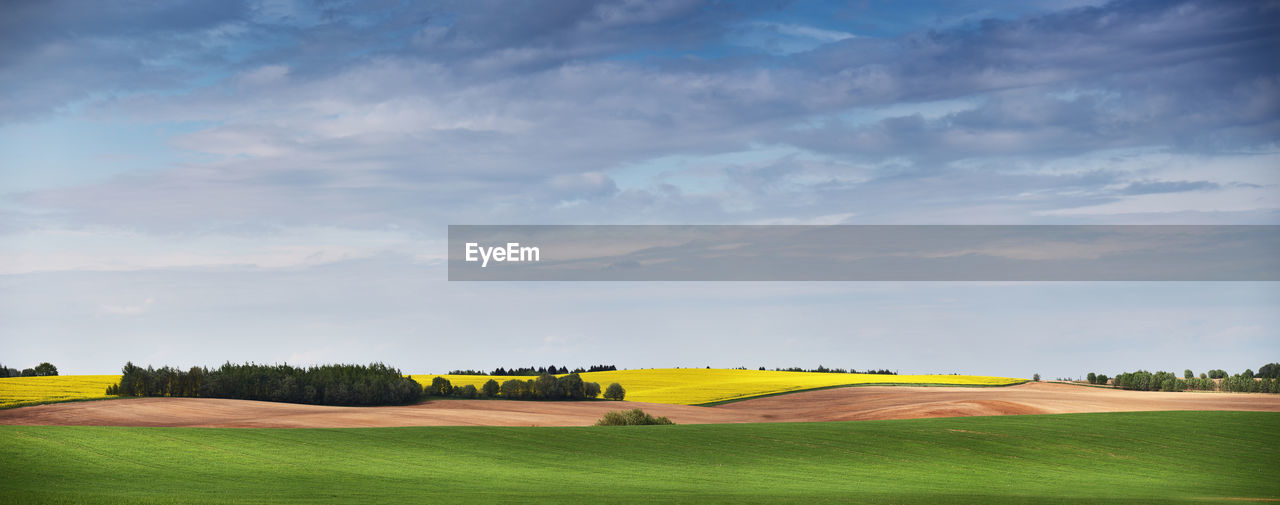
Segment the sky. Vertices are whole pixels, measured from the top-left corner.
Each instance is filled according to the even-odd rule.
[[[304,364],[381,361],[411,373],[537,365],[844,367],[1047,378],[1135,370],[1241,370],[1280,360],[1280,291],[1276,282],[448,282],[445,265],[448,224],[1280,224],[1280,24],[1280,1],[709,2],[687,1],[424,2],[370,1],[71,2],[18,0],[0,18],[0,364],[21,369],[50,360],[65,374],[113,373],[124,363],[214,366],[226,361]]]

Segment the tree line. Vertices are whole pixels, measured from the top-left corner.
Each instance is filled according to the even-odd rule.
[[[1091,372],[1086,378],[1089,383],[1104,385],[1109,381],[1116,388],[1129,390],[1152,391],[1181,391],[1192,390],[1240,392],[1280,393],[1280,363],[1270,363],[1260,368],[1256,375],[1250,368],[1238,374],[1228,376],[1227,372],[1217,369],[1201,373],[1197,377],[1191,369],[1184,370],[1183,376],[1179,377],[1173,373],[1164,371],[1151,372],[1143,370],[1118,374],[1113,378]]]
[[[782,368],[775,368],[774,371],[795,372],[828,373],[870,374],[889,375],[898,375],[896,371],[892,371],[885,369],[870,369],[863,371],[858,371],[854,369],[832,368],[828,368],[820,364],[817,368],[811,369],[806,369],[798,367]],[[758,370],[766,370],[766,367],[759,367]]]
[[[107,388],[108,395],[222,398],[330,405],[388,405],[414,403],[422,397],[422,386],[396,369],[380,363],[365,365],[326,365],[303,368],[286,365],[233,364],[227,363],[216,369],[193,367],[186,371],[168,366],[157,369],[151,367],[141,368],[129,362],[123,367],[120,383]]]
[[[0,365],[0,378],[19,377],[52,376],[57,376],[58,372],[57,367],[48,362],[43,362],[32,368],[28,368],[20,370]]]
[[[547,367],[526,367],[506,369],[501,367],[497,368],[490,372],[486,372],[477,370],[454,370],[447,373],[450,375],[478,375],[501,376],[538,376],[543,374],[562,375],[560,374],[581,373],[608,371],[616,371],[617,367],[613,365],[593,365],[587,368],[578,367],[572,370],[566,367],[560,367],[552,365]]]
[[[599,383],[584,381],[578,373],[571,373],[559,377],[545,372],[533,379],[510,379],[500,383],[494,379],[489,379],[478,389],[474,385],[454,386],[447,378],[436,376],[425,389],[425,396],[464,398],[499,398],[515,400],[579,400],[594,399],[601,396],[602,392]],[[625,398],[625,390],[619,383],[612,383],[603,391],[604,399],[621,400]]]

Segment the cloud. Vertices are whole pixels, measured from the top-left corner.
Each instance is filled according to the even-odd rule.
[[[1056,219],[1107,220],[1108,212],[1207,213],[1188,222],[1270,219],[1274,178],[1255,168],[1221,179],[1208,175],[1273,150],[1280,117],[1276,65],[1269,62],[1276,13],[1258,4],[1127,2],[923,29],[889,37],[848,37],[815,20],[779,19],[745,8],[719,9],[692,3],[568,2],[534,6],[410,6],[386,15],[350,5],[239,6],[199,23],[194,13],[168,26],[160,14],[129,32],[95,25],[96,38],[52,36],[87,20],[60,20],[24,40],[29,49],[67,43],[74,58],[98,57],[87,45],[111,38],[134,48],[173,39],[181,49],[131,70],[166,91],[134,88],[76,106],[80,114],[108,122],[196,125],[166,142],[204,158],[158,170],[4,196],[9,229],[107,227],[153,234],[251,234],[252,230],[321,227],[437,235],[449,222],[702,222],[828,222],[833,215],[850,222],[1052,222]],[[787,54],[742,47],[716,57],[725,37],[746,26],[811,40],[812,48]],[[1249,204],[1223,206],[1193,199],[1142,206],[1117,205],[1157,192],[1208,193],[1253,187]],[[639,177],[626,175],[629,168],[676,158],[690,161]],[[59,79],[92,90],[68,90],[66,97],[103,94],[92,79]],[[19,101],[55,108],[74,98]],[[46,87],[36,71],[31,88]]]
[[[154,302],[154,298],[149,297],[140,304],[132,305],[105,305],[101,306],[101,313],[112,315],[131,316],[140,315],[147,312],[151,307]]]
[[[1219,184],[1207,181],[1141,181],[1131,183],[1123,188],[1120,192],[1131,195],[1159,193],[1172,193],[1218,189],[1221,187]]]

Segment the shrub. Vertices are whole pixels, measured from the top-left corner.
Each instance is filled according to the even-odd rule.
[[[610,384],[605,390],[603,395],[604,399],[622,401],[625,397],[625,389],[620,384],[615,382]]]
[[[614,411],[606,412],[603,418],[597,421],[596,426],[623,426],[646,425],[673,425],[674,423],[666,417],[655,417],[637,408],[626,411]]]

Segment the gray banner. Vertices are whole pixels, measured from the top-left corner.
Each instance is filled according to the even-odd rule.
[[[448,275],[451,281],[1169,281],[1280,281],[1280,226],[1116,226],[1080,225],[1016,226],[905,226],[561,225],[512,226],[492,225],[450,225]]]

